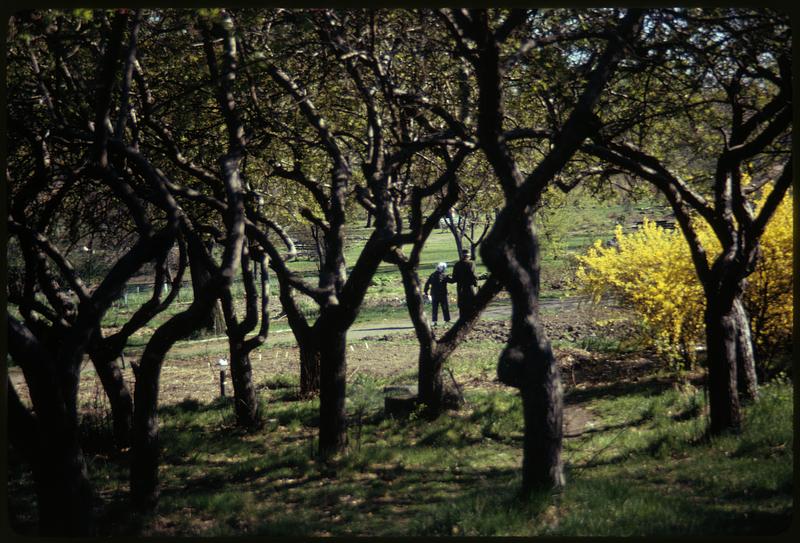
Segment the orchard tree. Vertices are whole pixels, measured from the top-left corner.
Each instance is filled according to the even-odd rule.
[[[134,42],[140,19],[122,10],[108,20],[104,11],[84,21],[52,12],[21,13],[12,20],[8,114],[20,137],[9,156],[8,180],[10,200],[8,226],[24,261],[24,272],[19,291],[9,284],[9,297],[21,319],[8,315],[9,352],[23,370],[33,406],[33,414],[24,407],[9,382],[12,404],[10,423],[12,440],[31,460],[36,484],[41,534],[88,535],[92,530],[92,496],[78,433],[77,397],[82,356],[104,342],[99,338],[101,318],[121,294],[126,282],[148,262],[155,262],[156,270],[163,271],[165,257],[179,238],[179,225],[174,213],[162,214],[139,198],[126,172],[120,171],[108,151],[113,119],[124,123],[112,112],[115,82],[123,52],[124,35]],[[79,204],[77,198],[95,193],[120,224],[133,224],[134,234],[96,286],[85,282],[68,255],[68,240],[58,228]],[[115,373],[98,358],[93,358],[99,373]],[[134,313],[137,319],[153,312],[149,309]],[[71,92],[80,88],[93,89],[90,94]],[[62,55],[67,47],[73,50],[68,60]],[[159,200],[157,186],[150,188]]]
[[[139,197],[162,210],[172,224],[176,225],[194,254],[204,259],[204,266],[211,271],[211,279],[200,296],[196,296],[187,309],[174,315],[156,329],[146,345],[136,370],[137,382],[134,395],[134,412],[130,472],[131,498],[138,508],[154,508],[158,498],[158,470],[160,453],[157,412],[160,374],[164,358],[175,342],[188,336],[199,326],[204,316],[211,312],[216,300],[228,292],[242,255],[245,237],[244,194],[240,173],[243,151],[240,129],[235,122],[235,103],[225,82],[217,84],[218,106],[224,119],[228,138],[217,159],[217,169],[221,192],[224,198],[224,248],[220,263],[215,262],[202,240],[198,228],[175,199],[182,193],[181,187],[158,168],[156,160],[142,152],[147,134],[142,131],[136,113],[141,112],[145,125],[152,116],[152,97],[137,65],[135,50],[129,54],[122,74],[120,114],[128,117],[117,125],[117,132],[104,134],[108,154],[120,163],[129,165],[130,173],[148,183],[152,188],[148,191],[137,185]],[[140,100],[134,104],[129,102],[135,72]],[[126,120],[135,139],[131,145],[126,144]],[[230,73],[231,58],[225,58],[225,77]],[[111,70],[108,76],[110,84],[116,74]],[[136,49],[133,34],[130,49]]]
[[[239,96],[247,91],[239,66],[239,52],[230,15],[223,11],[212,11],[199,17],[192,12],[163,12],[151,17],[147,45],[140,55],[145,58],[165,56],[167,50],[186,50],[182,76],[173,82],[174,67],[168,63],[155,63],[149,67],[136,59],[133,75],[137,88],[138,129],[147,140],[149,159],[164,172],[164,184],[192,222],[197,239],[188,244],[190,261],[194,257],[196,270],[204,270],[196,296],[201,299],[217,279],[218,268],[211,256],[216,245],[228,246],[232,205],[241,206],[245,231],[238,260],[244,288],[244,316],[237,316],[237,304],[231,289],[233,277],[219,290],[230,354],[230,368],[234,391],[234,405],[237,424],[245,428],[257,427],[260,419],[249,354],[266,341],[269,325],[267,260],[281,267],[284,260],[264,231],[273,229],[289,247],[289,259],[294,253],[293,244],[278,225],[261,215],[260,198],[249,187],[245,167],[249,151]],[[233,200],[222,188],[228,184],[227,177],[234,178],[242,187],[241,203]],[[221,139],[207,138],[209,126],[227,137]],[[189,25],[186,33],[171,31],[175,24]],[[193,51],[192,41],[199,39],[203,54]],[[216,42],[222,45],[221,59],[216,49]],[[198,326],[206,320],[204,314],[199,317]],[[258,326],[256,334],[247,337]],[[183,100],[173,100],[178,94]]]
[[[377,106],[384,111],[381,123],[390,139],[386,146],[397,150],[389,155],[385,167],[391,182],[389,192],[394,220],[395,240],[384,259],[399,266],[410,315],[420,346],[418,376],[418,400],[424,405],[429,416],[439,415],[445,403],[442,368],[445,361],[476,323],[482,311],[500,289],[499,283],[491,277],[476,296],[475,302],[442,338],[436,339],[424,312],[418,271],[420,254],[430,234],[460,197],[459,171],[465,160],[477,147],[468,127],[470,120],[470,91],[462,62],[441,55],[441,40],[432,39],[430,32],[420,33],[422,29],[436,28],[435,13],[424,11],[410,12],[365,11],[366,24],[361,31],[356,24],[348,32],[328,19],[324,34],[343,58],[356,57],[371,79]],[[365,101],[370,90],[366,79],[357,71],[359,64],[353,63],[347,70]],[[409,244],[413,247],[407,256],[400,247]],[[369,211],[373,208],[372,201],[363,202]],[[427,167],[415,167],[415,160]],[[437,176],[431,175],[431,169],[439,171]],[[437,99],[427,99],[433,93]]]
[[[270,34],[248,31],[242,41],[251,58],[257,58],[261,71],[252,70],[253,77],[267,75],[274,84],[264,90],[278,89],[292,109],[282,109],[287,120],[278,115],[277,123],[285,128],[273,137],[274,146],[263,159],[270,165],[270,177],[282,177],[312,196],[314,205],[303,208],[300,213],[321,232],[325,251],[316,286],[292,279],[286,270],[275,269],[279,283],[281,301],[301,349],[301,383],[313,384],[314,360],[319,359],[320,421],[319,453],[325,458],[343,449],[346,443],[345,383],[346,371],[346,332],[358,315],[365,293],[378,266],[392,250],[405,242],[399,194],[405,193],[410,179],[402,175],[403,168],[415,154],[429,148],[461,144],[443,118],[427,112],[415,102],[415,96],[400,84],[399,79],[414,80],[393,65],[394,54],[410,52],[409,43],[398,38],[405,32],[420,34],[421,28],[412,29],[409,20],[395,13],[371,11],[339,12],[326,10],[311,12],[280,12],[281,18],[270,27]],[[346,265],[344,255],[348,205],[355,200],[374,217],[372,232],[352,267]],[[313,299],[319,310],[312,324],[302,312],[296,294],[298,290]]]
[[[762,235],[792,182],[791,134],[792,111],[791,60],[791,33],[788,17],[770,10],[731,10],[677,9],[652,12],[647,23],[656,30],[653,40],[642,44],[638,62],[631,66],[631,86],[639,86],[642,78],[651,82],[648,91],[657,94],[656,99],[645,91],[636,104],[609,106],[590,142],[582,150],[652,184],[667,198],[690,250],[692,261],[705,296],[704,310],[711,434],[741,427],[740,394],[752,400],[757,394],[753,341],[743,298],[747,277],[755,270]],[[718,253],[703,240],[699,230],[708,226],[720,248]],[[756,198],[764,199],[759,210],[753,205]],[[642,111],[641,102],[651,104]]]
[[[546,187],[575,154],[594,126],[594,109],[613,72],[638,32],[642,16],[640,10],[629,10],[623,14],[610,10],[614,23],[594,30],[606,43],[604,49],[597,49],[577,68],[586,75],[584,86],[566,117],[560,125],[551,147],[527,176],[523,175],[507,141],[514,136],[504,128],[504,75],[522,56],[532,49],[543,48],[561,38],[558,24],[553,29],[542,23],[533,37],[527,36],[509,55],[509,39],[520,26],[526,28],[549,16],[525,10],[513,10],[496,24],[489,10],[446,10],[441,13],[445,23],[450,28],[458,52],[471,64],[478,93],[478,141],[503,191],[505,202],[480,250],[484,262],[512,297],[512,320],[510,337],[498,363],[498,376],[502,382],[520,389],[525,423],[522,475],[524,492],[540,487],[559,487],[565,484],[561,454],[563,407],[563,394],[558,367],[539,317],[540,250],[538,237],[533,224],[533,210]],[[535,137],[537,130],[528,130]],[[594,34],[584,32],[586,38]]]
[[[448,398],[442,377],[443,365],[477,322],[482,311],[500,290],[500,283],[490,276],[479,290],[468,311],[461,313],[452,327],[439,338],[435,335],[425,312],[419,271],[420,255],[431,233],[456,201],[459,194],[457,171],[467,151],[463,150],[453,158],[447,158],[446,168],[438,178],[428,186],[414,185],[408,198],[411,209],[408,230],[403,237],[412,245],[408,255],[398,246],[385,258],[390,262],[395,263],[400,270],[408,309],[420,347],[418,358],[418,401],[425,406],[426,415],[433,418],[439,415],[447,403],[453,404],[452,398]],[[423,219],[422,208],[424,198],[438,193],[442,193],[434,207]]]
[[[438,338],[425,312],[419,273],[420,257],[431,232],[457,207],[477,209],[477,203],[489,202],[492,185],[478,174],[489,166],[475,153],[476,143],[474,132],[474,92],[467,77],[462,59],[441,55],[450,38],[437,23],[435,12],[420,10],[403,16],[417,27],[429,29],[425,35],[400,31],[393,33],[395,47],[390,56],[394,69],[390,81],[383,77],[383,105],[392,111],[390,129],[411,133],[410,119],[423,126],[431,133],[436,133],[438,124],[442,136],[458,138],[427,150],[412,145],[413,157],[399,173],[393,203],[400,211],[397,215],[409,219],[398,223],[403,246],[396,246],[385,259],[397,265],[401,275],[407,306],[419,344],[418,365],[418,402],[424,406],[426,417],[437,417],[447,405],[454,406],[460,401],[455,390],[447,393],[442,376],[443,365],[477,322],[482,311],[500,290],[500,284],[491,276],[478,292],[469,311],[464,311],[448,331]],[[461,238],[456,236],[457,248]]]
[[[76,25],[84,30],[75,39],[74,28],[66,28],[62,35],[57,24],[46,27],[43,33],[70,41],[73,54],[67,59],[60,57],[56,46],[48,63],[75,87],[96,89],[87,97],[81,92],[60,92],[68,85],[55,85],[61,94],[50,94],[54,114],[46,119],[45,129],[57,135],[59,143],[68,147],[70,153],[84,156],[92,177],[101,180],[112,194],[124,204],[139,234],[138,240],[87,299],[73,279],[70,284],[80,301],[76,331],[59,349],[69,348],[71,360],[98,335],[101,316],[111,302],[118,297],[126,281],[146,262],[155,260],[161,268],[163,256],[176,243],[189,245],[212,272],[212,278],[201,296],[196,297],[187,309],[172,316],[153,332],[135,369],[136,382],[131,440],[131,493],[136,506],[152,507],[158,497],[158,470],[159,456],[157,411],[160,373],[164,358],[174,343],[192,333],[230,285],[242,253],[244,225],[243,194],[239,173],[241,147],[235,137],[239,131],[227,124],[230,137],[218,154],[218,190],[225,202],[223,226],[224,247],[221,264],[217,264],[208,252],[196,225],[175,198],[182,188],[158,167],[159,156],[151,157],[150,135],[144,129],[149,115],[150,95],[141,73],[138,57],[140,32],[144,25],[158,25],[163,19],[119,9],[109,23],[103,11],[91,13],[87,20]],[[71,385],[68,405],[73,405],[77,386]],[[140,92],[132,94],[134,79]],[[63,263],[64,273],[72,273]],[[65,18],[55,15],[59,23]],[[64,362],[61,367],[72,367]]]
[[[502,202],[502,193],[492,181],[493,174],[489,165],[482,156],[474,155],[466,161],[463,173],[459,177],[460,195],[458,201],[444,216],[444,221],[454,238],[458,255],[461,255],[463,250],[468,250],[473,260],[477,258],[479,248],[494,221],[495,215]]]

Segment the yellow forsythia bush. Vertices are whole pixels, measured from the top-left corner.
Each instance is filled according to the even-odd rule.
[[[793,241],[792,198],[790,193],[782,201],[768,225],[760,243],[761,257],[758,261],[754,273],[749,276],[746,291],[746,305],[751,318],[751,326],[756,347],[768,359],[773,353],[775,348],[790,342],[792,334],[793,310],[792,281]],[[764,202],[764,197],[756,203],[759,209]]]
[[[596,302],[605,296],[613,296],[629,305],[641,318],[648,331],[648,340],[660,354],[673,361],[694,362],[695,345],[704,341],[703,316],[705,297],[693,265],[688,245],[679,229],[665,229],[646,219],[641,229],[626,234],[618,224],[615,235],[616,246],[604,246],[599,239],[583,256],[578,257],[579,264],[576,274],[578,287]],[[755,271],[748,279],[745,302],[750,312],[754,339],[763,353],[791,337],[792,313],[792,229],[791,196],[786,196],[768,225],[761,242],[762,252]],[[710,228],[704,222],[697,225],[700,238],[708,253],[714,256],[720,251],[720,245]],[[763,199],[755,203],[759,209]]]

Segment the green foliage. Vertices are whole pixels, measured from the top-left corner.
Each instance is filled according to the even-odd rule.
[[[94,12],[90,9],[82,8],[77,8],[72,10],[73,15],[85,21],[91,21],[94,16]]]

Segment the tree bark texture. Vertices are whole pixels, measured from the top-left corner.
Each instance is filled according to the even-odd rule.
[[[514,234],[499,252],[485,251],[491,257],[483,259],[492,271],[500,276],[511,294],[512,304],[512,321],[510,337],[498,363],[498,377],[503,383],[519,388],[523,403],[523,413],[525,426],[522,469],[523,479],[522,492],[528,492],[540,488],[559,488],[565,484],[562,456],[563,392],[558,365],[540,320],[538,302],[540,274],[540,259],[538,238],[534,229],[532,218],[529,213],[519,223]]]
[[[196,298],[188,309],[172,317],[154,332],[143,353],[136,374],[136,384],[134,392],[134,412],[131,453],[130,478],[131,498],[134,506],[142,510],[152,509],[157,503],[159,494],[158,481],[158,471],[160,452],[158,437],[158,418],[157,414],[160,373],[164,358],[169,350],[175,342],[189,335],[196,327],[200,317],[208,313],[215,301],[217,288],[206,290],[202,297]]]
[[[710,410],[710,420],[709,433],[713,435],[720,434],[727,430],[738,431],[741,427],[741,416],[737,382],[737,321],[732,305],[709,300],[704,316],[706,329],[709,404]]]
[[[300,353],[300,396],[306,398],[316,396],[320,389],[320,346],[316,327],[309,326],[297,304],[292,289],[284,278],[278,275],[279,283],[279,295],[282,307],[286,313],[288,323],[298,345]]]
[[[241,269],[245,293],[245,313],[241,323],[237,318],[234,300],[229,287],[224,290],[221,299],[226,326],[229,347],[230,369],[234,392],[234,409],[237,423],[241,428],[250,429],[257,427],[260,421],[258,400],[252,380],[252,368],[249,354],[266,340],[269,326],[269,319],[267,310],[268,296],[265,259],[262,252],[256,245],[249,249],[246,243],[242,246]],[[261,308],[259,312],[259,293],[256,283],[257,269],[252,265],[261,263]],[[261,328],[256,336],[248,340],[245,336],[254,329],[259,321],[259,313],[261,317]],[[251,263],[250,257],[251,251],[256,257],[256,263]]]
[[[199,252],[201,249],[194,244],[188,244],[189,264],[193,295],[195,299],[202,296],[202,292],[207,286],[211,280],[212,276],[211,272],[206,265],[205,260]],[[224,320],[221,306],[219,303],[215,303],[211,311],[201,317],[201,322],[198,330],[210,333],[221,333],[225,328]],[[210,255],[210,247],[208,250]]]
[[[178,242],[179,252],[178,272],[170,279],[171,285],[170,291],[165,299],[161,299],[163,280],[169,275],[167,262],[169,246],[163,245],[163,253],[157,258],[158,266],[155,274],[153,296],[134,313],[121,329],[108,337],[104,337],[99,329],[87,349],[111,406],[114,439],[117,449],[124,449],[130,446],[133,416],[133,398],[122,373],[115,360],[122,355],[130,337],[147,323],[157,314],[167,308],[175,299],[179,293],[187,264],[186,247],[182,240]]]
[[[346,395],[346,339],[347,331],[357,317],[366,292],[377,268],[390,248],[387,239],[391,239],[392,223],[382,229],[381,224],[387,220],[378,215],[376,219],[376,229],[370,237],[346,280],[344,273],[344,240],[342,231],[328,240],[329,256],[326,265],[330,268],[320,276],[322,285],[332,286],[337,293],[338,303],[325,302],[315,325],[311,329],[318,338],[320,355],[320,430],[319,451],[321,458],[328,458],[343,450],[347,442],[347,425],[345,405]]]
[[[442,370],[444,363],[473,327],[483,310],[500,290],[500,283],[493,277],[489,278],[475,297],[469,309],[459,314],[459,318],[447,332],[438,340],[434,336],[425,314],[417,269],[412,262],[399,262],[409,314],[415,329],[419,344],[418,365],[418,401],[424,405],[428,416],[435,417],[442,413],[444,406],[444,385],[442,375]]]
[[[523,399],[525,423],[525,440],[523,466],[523,491],[538,487],[559,488],[565,483],[561,456],[563,393],[557,364],[539,319],[538,305],[540,276],[538,239],[533,224],[532,209],[549,183],[575,154],[581,144],[595,129],[594,109],[601,94],[622,56],[625,43],[637,34],[643,13],[632,9],[621,20],[617,32],[600,57],[571,113],[562,126],[552,148],[528,176],[524,177],[505,142],[503,126],[502,65],[500,58],[500,43],[508,34],[499,37],[489,27],[486,11],[473,11],[472,21],[465,20],[458,24],[477,42],[476,75],[479,91],[478,137],[482,148],[503,189],[505,203],[481,249],[483,261],[509,292],[512,302],[512,324],[510,337],[498,363],[498,376],[504,383],[520,388]],[[453,11],[455,19],[466,19],[463,13]]]
[[[758,388],[754,349],[749,317],[746,311],[741,297],[737,297],[734,301],[734,317],[736,325],[737,360],[737,386],[740,398],[749,401],[757,400],[758,394]]]
[[[66,462],[60,453],[56,453],[58,461],[54,462],[53,446],[58,444],[48,441],[57,435],[42,429],[36,416],[31,413],[20,400],[11,383],[7,379],[8,401],[8,434],[10,443],[22,458],[30,463],[38,507],[39,521],[39,536],[90,535],[92,530],[89,509],[92,495],[86,479],[85,468],[75,466],[75,461]],[[64,466],[79,473],[83,472],[83,481],[79,481],[72,477],[65,477],[59,466]]]
[[[322,327],[320,338],[320,414],[319,453],[322,458],[328,458],[344,449],[347,441],[345,401],[346,395],[346,334],[347,328],[336,327],[329,325]]]
[[[443,410],[444,390],[444,386],[442,376],[442,369],[444,358],[435,350],[420,349],[418,360],[418,399],[420,403],[424,405],[428,414],[434,417],[440,414]]]
[[[129,447],[133,416],[133,398],[124,380],[122,372],[114,359],[108,359],[97,353],[91,353],[91,359],[111,406],[114,441],[117,448],[122,449]]]
[[[76,536],[86,536],[92,534],[92,504],[93,496],[78,435],[78,421],[69,406],[55,368],[55,359],[22,324],[8,316],[9,354],[20,363],[28,385],[37,421],[36,441],[28,445],[30,450],[34,452],[31,462],[36,486],[39,515],[39,530],[41,535]],[[20,422],[22,413],[17,407],[9,414],[16,415],[9,422]],[[24,432],[15,432],[17,436],[23,436]]]
[[[299,343],[300,359],[300,396],[306,398],[316,396],[320,390],[320,351],[318,342],[312,338],[308,334],[307,339]]]
[[[437,414],[441,412],[443,396],[443,386],[441,371],[442,358],[435,354],[436,343],[424,311],[419,276],[413,262],[400,262],[398,265],[400,270],[409,314],[415,329],[419,344],[418,365],[418,401],[426,406],[426,410],[431,414]]]
[[[257,426],[260,420],[258,410],[259,405],[252,379],[252,368],[249,355],[249,350],[244,347],[244,337],[229,337],[230,369],[234,392],[234,408],[237,424],[243,428],[253,428]]]

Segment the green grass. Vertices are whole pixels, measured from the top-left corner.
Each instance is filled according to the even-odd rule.
[[[567,460],[567,486],[559,494],[534,496],[528,500],[520,500],[513,490],[520,483],[516,474],[506,478],[499,492],[485,493],[480,488],[442,507],[418,525],[414,533],[438,535],[561,535],[656,536],[698,534],[775,534],[788,528],[792,516],[792,465],[791,386],[776,383],[762,389],[762,400],[746,410],[746,425],[743,434],[707,440],[703,437],[704,417],[697,415],[679,423],[672,418],[683,412],[696,412],[696,405],[703,405],[699,391],[668,391],[655,396],[627,396],[595,402],[593,411],[608,428],[566,443],[564,455]]]
[[[788,527],[792,509],[792,385],[782,381],[763,386],[759,402],[745,408],[744,432],[708,440],[703,433],[707,423],[703,393],[690,385],[657,389],[644,387],[622,395],[596,394],[581,405],[593,418],[582,434],[563,441],[567,483],[562,492],[536,494],[524,500],[518,496],[522,430],[521,401],[511,389],[467,389],[465,408],[431,421],[414,412],[407,420],[383,417],[381,388],[390,380],[359,374],[349,383],[347,409],[351,418],[348,451],[326,464],[316,457],[318,401],[293,399],[297,377],[279,374],[260,384],[264,426],[251,435],[235,429],[231,402],[225,398],[206,404],[189,400],[160,409],[162,495],[157,512],[138,517],[119,505],[125,503],[127,473],[123,459],[99,450],[87,450],[93,484],[110,504],[101,517],[101,533],[117,534],[207,536],[256,535],[615,535],[656,536],[694,534],[769,534]],[[484,357],[453,358],[451,366],[460,380],[492,370],[490,344],[473,346]],[[33,504],[23,497],[33,491],[13,462],[10,492],[15,498],[15,513]]]

